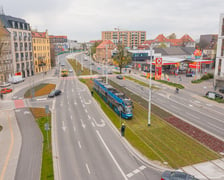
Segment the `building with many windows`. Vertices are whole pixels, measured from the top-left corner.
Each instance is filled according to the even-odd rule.
[[[13,73],[16,73],[21,72],[24,78],[28,76],[33,75],[33,63],[32,44],[32,40],[30,26],[24,19],[13,17],[2,14],[0,14],[0,19],[4,27],[10,32],[11,40],[11,45],[13,64]]]
[[[117,30],[119,31],[103,31],[102,34],[102,40],[111,40],[116,46],[118,42],[123,44],[126,47],[133,48],[137,47],[143,43],[146,39],[146,31],[123,31]]]
[[[34,32],[33,30],[32,35],[33,52],[34,60],[34,72],[37,73],[46,72],[51,69],[51,59],[50,46],[50,42],[47,30],[46,32]]]
[[[8,81],[10,75],[12,75],[13,71],[12,59],[10,35],[9,30],[8,32],[6,28],[5,30],[0,20],[0,84],[1,84]]]
[[[216,61],[215,67],[214,80],[214,84],[215,88],[216,86],[220,87],[223,86],[224,88],[224,14],[221,14],[220,17],[219,27],[218,40],[217,46]]]
[[[54,45],[55,52],[56,54],[61,52],[63,51],[67,51],[69,47],[67,36],[61,36],[49,35],[50,41],[50,43]]]

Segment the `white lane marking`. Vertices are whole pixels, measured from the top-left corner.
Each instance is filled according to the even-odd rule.
[[[75,100],[74,105],[77,105],[77,102]]]
[[[72,120],[72,115],[70,117]]]
[[[196,119],[200,119],[200,117],[198,117],[190,113],[186,112],[187,115],[192,117]]]
[[[87,109],[85,109],[85,112],[88,113]]]
[[[78,141],[79,148],[81,149],[82,147],[80,141]]]
[[[130,174],[127,174],[128,179],[129,178],[133,176],[135,174],[131,173],[128,173]]]
[[[147,167],[143,165],[138,168],[134,170],[128,174],[127,173],[127,177],[129,177],[129,178],[133,176],[135,175],[133,174],[136,174],[142,171]]]
[[[95,119],[96,118],[92,118],[94,122],[96,125],[96,126],[100,127],[104,127],[105,125],[105,123],[103,119],[101,119],[101,124],[97,123]]]
[[[132,172],[136,174],[140,172],[140,170],[138,169],[137,169]]]
[[[68,103],[69,106],[69,101],[67,101]]]
[[[74,92],[74,89],[72,87],[72,92]]]
[[[86,168],[89,174],[90,174],[90,170],[88,166],[88,164],[86,164]]]
[[[92,121],[92,126],[95,127],[95,125]]]
[[[104,141],[98,130],[96,130],[96,132],[103,144],[106,149],[114,162],[117,167],[121,173],[125,180],[129,180],[128,179],[125,174],[116,160],[113,155]]]
[[[214,105],[210,104],[206,104],[207,106],[212,107]]]
[[[46,98],[40,98],[35,100],[39,101],[43,101],[48,99]]]
[[[207,122],[209,125],[213,127],[222,131],[223,131],[223,128],[220,128],[220,127],[213,124],[209,122]]]
[[[67,127],[65,125],[64,121],[62,121],[62,127],[63,131],[65,131]]]
[[[30,112],[28,111],[24,111],[24,114],[30,114]]]
[[[90,115],[88,115],[88,119],[91,119]]]
[[[85,106],[86,105],[82,104],[83,108],[85,108]]]
[[[189,104],[190,107],[194,106],[190,104]]]
[[[141,170],[143,170],[147,167],[143,165],[140,167],[138,168]]]
[[[73,126],[74,132],[76,132],[76,128],[77,127]]]
[[[20,110],[18,109],[16,109],[15,112],[20,112]]]
[[[85,129],[86,125],[84,123],[82,119],[80,119],[81,123],[83,128]]]

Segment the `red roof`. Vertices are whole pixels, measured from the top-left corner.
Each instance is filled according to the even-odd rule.
[[[168,39],[162,34],[158,35],[154,40],[154,42],[166,42]]]
[[[46,32],[30,32],[32,33],[32,37],[41,38],[46,38]]]
[[[110,40],[105,40],[97,46],[97,49],[102,48],[100,49],[105,49],[107,44],[108,46],[108,48],[112,49],[116,48],[116,45]]]
[[[154,40],[147,40],[143,43],[141,44],[143,45],[147,45],[145,44],[151,45],[151,43],[156,42],[162,43],[163,42],[168,42],[172,45],[170,46],[180,46],[185,42],[194,42],[194,41],[190,36],[186,34],[179,39],[168,39],[162,34],[158,35]]]

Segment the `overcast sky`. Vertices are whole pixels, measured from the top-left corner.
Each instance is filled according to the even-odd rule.
[[[154,39],[157,35],[162,33],[166,36],[172,33],[176,33],[178,38],[187,33],[195,40],[199,39],[201,34],[211,34],[218,33],[219,18],[221,13],[224,13],[224,0],[40,0],[36,1],[28,0],[1,0],[0,3],[4,10],[5,15],[8,15],[25,19],[31,26],[39,31],[45,31],[47,28],[50,35],[67,35],[68,39],[77,40],[80,42],[101,39],[101,31],[110,30],[114,30],[114,28],[118,27],[122,30],[144,30],[147,34],[147,39]]]

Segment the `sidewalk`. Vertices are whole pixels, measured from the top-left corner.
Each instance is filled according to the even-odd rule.
[[[5,179],[10,180],[14,180],[16,172],[17,165],[19,157],[21,146],[22,141],[21,136],[16,119],[14,110],[0,110],[0,120],[1,124],[3,127],[2,131],[0,133],[0,158],[1,156],[0,163],[0,180],[4,180]],[[1,105],[3,103],[1,102],[0,102]]]

